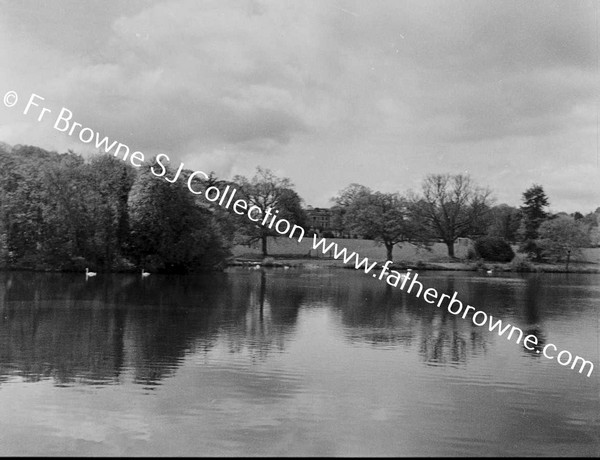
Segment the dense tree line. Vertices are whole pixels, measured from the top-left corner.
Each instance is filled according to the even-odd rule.
[[[227,255],[231,242],[227,240],[220,220],[214,216],[212,210],[197,203],[181,182],[170,183],[149,173],[149,167],[136,170],[126,163],[109,155],[96,155],[86,162],[81,156],[71,152],[59,154],[28,146],[0,149],[0,160],[4,166],[0,171],[0,267],[29,269],[84,270],[86,266],[96,270],[133,270],[141,267],[157,271],[181,272],[215,268]]]
[[[223,266],[232,245],[261,243],[264,256],[268,254],[268,238],[280,236],[274,229],[227,210],[218,204],[190,191],[186,185],[192,171],[182,170],[179,180],[172,182],[163,178],[176,176],[169,168],[160,176],[152,173],[152,163],[137,169],[109,154],[98,154],[87,160],[73,152],[60,154],[29,146],[9,146],[0,144],[0,160],[4,166],[0,171],[0,268],[51,270],[83,270],[87,267],[102,271],[143,269],[170,272],[187,272]],[[262,216],[270,213],[300,226],[305,226],[305,214],[301,206],[301,201],[289,179],[276,177],[270,170],[259,168],[251,179],[237,175],[233,181],[220,180],[211,173],[204,181],[195,176],[195,191],[214,186],[221,190],[230,185],[238,191],[237,197],[256,207],[256,214]]]
[[[179,181],[171,182],[152,173],[151,165],[136,168],[110,155],[98,154],[87,160],[71,151],[61,154],[29,146],[10,146],[0,144],[0,254],[0,268],[52,270],[128,270],[141,269],[172,272],[188,272],[222,266],[234,244],[260,244],[265,257],[268,253],[268,239],[281,236],[274,229],[262,224],[258,216],[276,215],[309,230],[302,202],[289,179],[278,177],[269,170],[258,167],[254,177],[235,176],[232,181],[219,180],[213,173],[194,187],[234,187],[241,199],[254,208],[255,219],[233,213],[218,204],[190,191],[185,185],[192,172],[183,170]],[[381,193],[359,184],[352,184],[340,192],[333,200],[331,229],[339,235],[351,234],[376,241],[385,246],[388,261],[393,259],[393,248],[406,242],[426,247],[435,241],[446,243],[449,257],[454,258],[454,246],[459,237],[479,240],[480,256],[507,259],[512,255],[511,244],[534,260],[567,261],[583,247],[600,243],[598,224],[600,208],[594,213],[552,214],[548,211],[549,201],[541,185],[534,184],[523,193],[522,206],[517,208],[502,204],[494,206],[490,190],[479,186],[468,175],[434,174],[426,176],[419,192]],[[167,171],[166,177],[174,177],[173,171]]]
[[[336,203],[335,220],[337,226],[354,229],[364,237],[370,238],[385,244],[388,260],[392,260],[394,245],[405,242],[426,246],[435,241],[441,241],[447,245],[449,257],[454,257],[454,244],[458,238],[484,234],[485,218],[489,211],[490,191],[477,186],[468,175],[437,174],[427,176],[423,182],[421,193],[408,192],[405,196],[398,193],[386,194],[375,192],[359,184],[354,184],[343,190],[333,199]]]
[[[361,237],[375,240],[386,246],[387,260],[393,260],[393,247],[406,242],[426,246],[435,240],[446,244],[449,257],[454,258],[454,246],[459,237],[475,239],[474,249],[478,256],[490,260],[507,262],[515,255],[510,245],[518,245],[519,250],[533,260],[556,262],[563,259],[568,263],[570,256],[579,253],[581,248],[600,243],[598,228],[600,209],[586,215],[575,213],[570,216],[563,213],[551,214],[547,209],[550,203],[541,185],[534,184],[523,193],[521,207],[517,208],[504,204],[494,206],[490,190],[479,186],[467,175],[433,174],[423,180],[420,192],[382,194],[359,184],[351,184],[332,199],[332,229],[341,235],[348,233],[358,233]]]

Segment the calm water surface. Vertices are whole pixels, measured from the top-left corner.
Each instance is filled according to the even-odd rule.
[[[600,455],[600,275],[533,274],[419,273],[421,282],[451,295],[454,290],[470,304],[595,363],[595,373],[589,378],[472,324],[365,275],[351,270],[235,270],[219,274],[184,277],[101,275],[87,281],[79,274],[0,273],[0,454],[47,455]]]

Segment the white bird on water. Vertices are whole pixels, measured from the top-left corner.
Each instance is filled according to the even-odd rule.
[[[405,273],[400,274],[400,278],[405,279],[410,279],[410,275],[412,271],[412,269],[411,268],[407,268]]]
[[[97,276],[95,275],[98,273],[94,272],[91,272],[86,266],[86,278],[89,277]]]
[[[150,275],[151,274],[150,272],[146,272],[143,267],[141,270],[141,275],[142,277],[146,277]]]

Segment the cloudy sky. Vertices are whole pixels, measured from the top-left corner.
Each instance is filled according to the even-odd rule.
[[[148,155],[166,153],[192,169],[212,170],[226,180],[236,174],[252,175],[258,164],[292,180],[307,205],[328,206],[330,197],[350,183],[360,183],[384,192],[416,190],[426,173],[469,172],[478,184],[491,187],[498,202],[519,205],[522,192],[534,182],[544,185],[553,211],[588,212],[600,206],[598,135],[598,3],[593,1],[421,0],[402,1],[344,0],[318,1],[212,1],[0,0],[0,97],[11,89],[19,94],[19,103],[11,109],[0,103],[0,141],[12,144],[30,144],[61,152],[70,148],[87,155],[89,146],[52,128],[53,120],[36,121],[37,114],[23,115],[24,102],[32,92],[45,97],[44,105],[58,112],[62,106],[72,111],[76,121]]]

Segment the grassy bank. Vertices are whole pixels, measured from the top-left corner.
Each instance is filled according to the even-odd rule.
[[[466,245],[455,244],[456,259],[448,258],[446,245],[436,242],[428,249],[419,248],[411,244],[397,245],[394,249],[393,258],[396,269],[412,268],[418,270],[455,270],[505,272],[510,271],[529,272],[566,272],[565,263],[557,264],[507,263],[472,261],[466,259],[468,250]],[[270,257],[266,265],[277,267],[346,267],[341,261],[312,249],[312,237],[299,242],[284,238],[274,240],[269,240],[269,251]],[[357,252],[361,258],[367,257],[371,261],[384,262],[386,257],[386,249],[369,239],[326,239],[346,248],[350,252]],[[582,273],[600,273],[600,248],[583,249],[583,256],[578,260],[572,260],[568,271]],[[263,261],[259,246],[251,247],[239,245],[232,249],[233,257],[231,265],[254,265]]]

